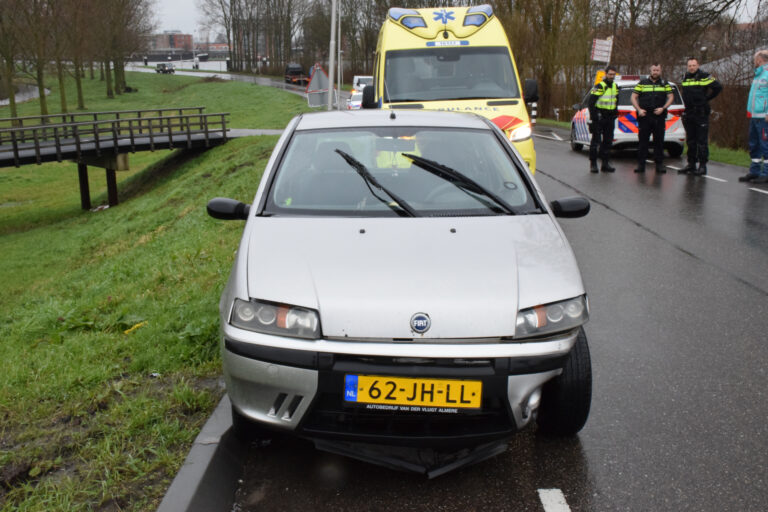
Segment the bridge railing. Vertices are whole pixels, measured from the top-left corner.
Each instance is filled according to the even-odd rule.
[[[54,114],[39,116],[28,116],[9,118],[0,118],[0,129],[7,128],[22,128],[53,125],[54,124],[71,124],[80,122],[105,120],[155,117],[178,116],[195,113],[202,114],[205,107],[179,107],[173,108],[148,109],[140,110],[122,110],[94,112],[83,112]],[[0,145],[10,142],[0,135]]]
[[[58,161],[65,159],[79,159],[84,151],[99,156],[104,152],[117,153],[130,151],[135,153],[137,144],[154,151],[156,146],[163,148],[189,148],[201,141],[208,147],[213,139],[219,142],[227,139],[226,113],[203,114],[199,112],[194,114],[170,115],[151,117],[117,118],[89,121],[61,123],[9,128],[0,128],[0,139],[7,142],[0,146],[0,159],[13,159],[14,165],[20,166],[20,153],[34,150],[35,159],[38,164],[43,162],[42,153],[50,154],[53,148]],[[71,150],[62,152],[64,146],[76,148],[73,155]]]

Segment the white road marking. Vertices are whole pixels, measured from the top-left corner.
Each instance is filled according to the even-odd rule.
[[[545,512],[570,512],[571,510],[566,501],[564,495],[560,489],[538,489],[538,493],[541,501],[544,508]]]
[[[552,133],[551,131],[552,136],[557,140],[561,141],[563,140],[558,134],[553,131]]]
[[[533,135],[536,137],[542,138],[550,140],[558,141],[562,141],[565,140],[561,138],[555,134],[554,133],[552,134],[556,136],[555,137],[551,137],[535,133]]]
[[[765,194],[768,194],[768,190],[759,189],[750,187],[749,189],[751,190]]]
[[[721,182],[727,183],[727,180],[719,178],[712,176],[707,175],[703,175],[703,177],[716,181]]]
[[[670,166],[667,167],[673,170],[680,170],[680,168],[673,166],[670,165]]]

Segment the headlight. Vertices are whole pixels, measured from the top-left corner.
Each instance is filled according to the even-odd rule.
[[[281,304],[272,303],[256,300],[246,301],[235,299],[230,320],[230,324],[236,327],[252,331],[270,334],[311,339],[320,339],[319,317],[317,312],[313,310]]]
[[[567,331],[586,323],[589,317],[588,302],[585,295],[564,301],[538,306],[520,311],[517,316],[515,338],[522,338],[542,335],[559,332]]]
[[[519,142],[527,139],[532,136],[532,130],[530,124],[527,123],[509,132],[509,140],[513,142]]]

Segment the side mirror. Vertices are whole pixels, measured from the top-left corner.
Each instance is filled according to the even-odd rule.
[[[572,196],[555,200],[550,203],[551,208],[555,216],[559,218],[577,218],[582,217],[588,214],[590,210],[590,203],[588,199],[580,196]]]
[[[581,104],[576,103],[578,104],[572,104],[572,108],[574,111],[578,111],[582,109]]]
[[[375,89],[373,85],[366,85],[363,89],[362,101],[362,105],[361,105],[363,109],[371,109],[378,108],[378,105],[375,100]]]
[[[525,103],[537,102],[539,98],[538,93],[538,85],[536,79],[525,79],[524,88],[524,99]]]
[[[228,198],[214,198],[207,203],[207,211],[208,215],[216,219],[225,220],[247,220],[249,213],[250,205]]]

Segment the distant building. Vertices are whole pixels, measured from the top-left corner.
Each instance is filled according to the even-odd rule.
[[[191,51],[194,47],[193,35],[189,34],[184,34],[179,31],[166,31],[161,34],[155,34],[150,38],[149,47],[152,52],[163,52],[163,51],[171,53],[176,50]]]

